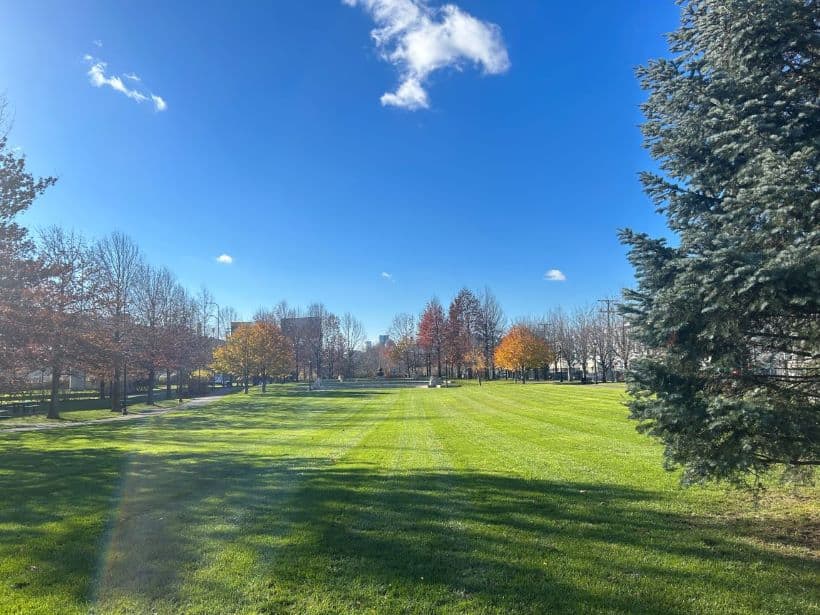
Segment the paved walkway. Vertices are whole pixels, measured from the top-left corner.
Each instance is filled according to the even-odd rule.
[[[50,422],[28,424],[17,427],[0,428],[0,434],[7,433],[47,430],[99,424],[142,419],[165,414],[181,410],[195,408],[206,405],[219,396],[232,392],[226,391],[211,395],[192,399],[175,406],[137,413],[130,413],[126,415],[118,415],[107,418],[78,421],[65,420]]]

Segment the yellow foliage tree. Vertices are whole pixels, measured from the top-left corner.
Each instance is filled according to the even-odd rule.
[[[214,349],[212,368],[218,372],[231,374],[242,379],[244,391],[248,392],[250,378],[254,375],[258,363],[256,348],[256,332],[254,326],[242,326],[229,336],[225,344]]]
[[[472,376],[478,378],[480,383],[482,374],[486,371],[487,367],[486,359],[482,349],[476,348],[467,353],[465,356],[465,366],[469,369]]]
[[[253,327],[256,331],[258,345],[257,349],[263,393],[265,391],[268,377],[284,376],[289,372],[293,363],[293,354],[291,344],[278,325],[269,321],[262,320],[255,323]]]
[[[520,374],[523,385],[526,379],[526,371],[547,365],[553,361],[554,355],[547,342],[540,337],[528,327],[524,325],[516,325],[503,337],[495,352],[494,356],[496,365],[504,369]]]
[[[250,325],[241,326],[229,337],[224,345],[217,348],[214,352],[212,367],[217,371],[229,373],[242,378],[244,389],[247,394],[251,378],[261,376],[263,391],[266,389],[267,377],[285,375],[291,364],[291,350],[290,343],[276,324],[265,321],[258,321]]]

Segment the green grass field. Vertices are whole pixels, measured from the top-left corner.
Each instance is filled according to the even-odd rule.
[[[680,489],[677,475],[661,470],[661,450],[627,421],[622,388],[495,384],[448,389],[303,392],[276,386],[267,394],[231,395],[203,408],[134,421],[36,432],[0,434],[0,613],[545,613],[608,612],[631,613],[820,613],[817,488],[773,489],[756,509],[750,496],[714,488]]]
[[[60,421],[67,422],[79,422],[109,418],[117,414],[111,411],[111,399],[94,399],[81,399],[61,400],[59,408]],[[171,398],[166,399],[166,391],[157,387],[153,406],[144,402],[147,398],[147,394],[129,394],[128,409],[129,413],[140,413],[153,411],[160,407],[169,407],[177,404],[177,397],[173,394]],[[32,415],[14,416],[0,416],[0,430],[51,422],[46,417],[48,409],[48,402],[39,403],[38,413]],[[7,403],[11,395],[4,400],[0,400]],[[0,403],[0,409],[3,409],[3,403]]]
[[[120,414],[110,411],[110,400],[94,401],[90,403],[87,399],[61,403],[59,422],[71,423],[107,419]],[[38,414],[3,418],[0,422],[0,430],[37,425],[52,422],[42,413]],[[128,410],[129,414],[138,414],[155,411],[161,408],[175,407],[179,401],[174,398],[165,400],[162,396],[152,406],[142,401],[129,402]]]

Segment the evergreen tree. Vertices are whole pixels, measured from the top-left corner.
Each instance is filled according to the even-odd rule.
[[[669,37],[671,58],[652,61],[637,72],[650,97],[643,107],[645,143],[661,170],[641,175],[645,191],[664,215],[677,240],[669,241],[624,229],[620,239],[629,246],[638,284],[626,294],[625,311],[648,356],[630,365],[631,415],[642,423],[640,428],[664,441],[668,466],[683,465],[687,482],[720,479],[740,481],[779,466],[804,476],[820,461],[820,210],[820,96],[820,70],[818,66],[820,3],[814,0],[692,0],[681,2],[682,26]]]

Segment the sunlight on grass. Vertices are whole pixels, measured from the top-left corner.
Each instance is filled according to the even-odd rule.
[[[662,471],[660,449],[638,433],[626,418],[620,387],[491,384],[483,387],[429,390],[299,392],[290,386],[218,399],[206,408],[176,412],[140,421],[0,436],[4,462],[0,485],[7,502],[0,515],[0,612],[199,613],[522,612],[807,613],[817,609],[817,542],[810,530],[818,512],[816,489],[774,490],[756,511],[748,496],[713,488],[679,489],[677,475]]]

